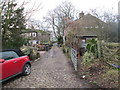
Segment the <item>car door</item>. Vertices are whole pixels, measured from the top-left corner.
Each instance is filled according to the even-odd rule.
[[[17,68],[16,66],[17,72],[17,73],[22,72],[22,69],[24,64],[27,59],[25,56],[20,56],[22,57],[16,58],[16,62]]]
[[[17,67],[16,69],[17,65],[16,62],[16,58],[20,57],[13,51],[4,51],[6,52],[2,52],[2,59],[6,60],[5,61],[5,62],[0,64],[2,64],[2,79],[4,79],[13,75],[17,73]]]

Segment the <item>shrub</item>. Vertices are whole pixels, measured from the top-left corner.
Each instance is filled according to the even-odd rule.
[[[36,48],[27,46],[23,46],[20,48],[22,52],[26,55],[28,55],[31,60],[34,60],[40,57],[40,55]]]
[[[97,49],[97,39],[93,39],[95,38],[88,40],[87,43],[86,48],[88,53],[92,53],[97,56],[97,52],[98,54]]]
[[[60,35],[57,39],[58,44],[63,44],[63,37],[61,36]]]
[[[85,52],[84,57],[83,55],[83,59],[81,63],[83,66],[89,65],[94,59],[94,55],[91,53]]]
[[[16,35],[15,39],[9,39],[5,41],[4,39],[2,45],[3,47],[1,48],[6,49],[16,49],[20,48],[23,44],[27,43],[27,39],[17,36]]]

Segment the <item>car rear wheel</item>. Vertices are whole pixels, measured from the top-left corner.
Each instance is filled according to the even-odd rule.
[[[25,64],[24,68],[23,66],[23,70],[22,74],[25,76],[29,75],[31,72],[31,66],[29,64]]]

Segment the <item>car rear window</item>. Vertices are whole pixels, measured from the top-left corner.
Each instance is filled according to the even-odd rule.
[[[7,51],[3,52],[0,52],[0,59],[9,60],[14,58],[18,58],[19,56],[13,51]]]

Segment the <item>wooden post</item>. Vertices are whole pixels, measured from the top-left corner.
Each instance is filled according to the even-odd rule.
[[[101,58],[102,54],[101,56],[101,41],[99,39],[97,43],[98,49],[98,58]]]

